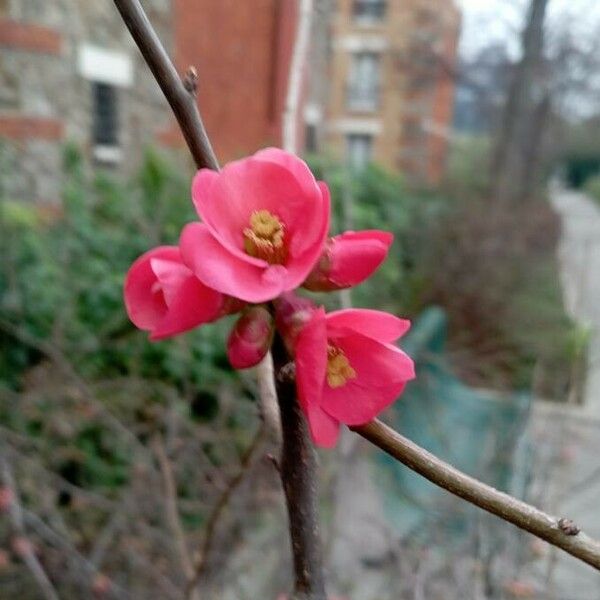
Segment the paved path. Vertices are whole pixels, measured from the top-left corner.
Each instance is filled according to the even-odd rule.
[[[542,501],[544,507],[558,515],[572,518],[594,537],[600,538],[600,209],[585,194],[556,189],[552,193],[552,203],[561,217],[562,231],[559,249],[560,272],[566,307],[574,319],[590,328],[591,336],[588,371],[582,407],[539,403],[535,410],[532,426],[535,447],[538,457],[544,456],[549,475]],[[556,600],[598,600],[600,596],[600,574],[561,552],[553,552],[555,563],[546,572],[551,578],[550,590],[554,592],[549,598]]]
[[[585,409],[591,414],[600,418],[600,210],[588,197],[581,193],[556,189],[552,194],[553,203],[562,220],[563,230],[559,251],[561,276],[567,309],[575,319],[591,328],[590,366],[585,394]]]

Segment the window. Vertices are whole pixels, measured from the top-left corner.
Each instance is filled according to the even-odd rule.
[[[353,7],[353,15],[356,21],[367,23],[371,23],[381,21],[385,16],[387,0],[354,0]]]
[[[347,93],[347,105],[349,109],[360,111],[373,111],[377,109],[379,100],[379,85],[380,79],[379,56],[377,53],[367,52],[353,54],[350,70]]]
[[[118,105],[117,90],[114,86],[104,83],[92,82],[93,106],[93,141],[96,146],[101,146],[116,147],[119,145],[118,132]]]
[[[358,170],[362,170],[371,162],[372,156],[372,136],[368,134],[348,134],[346,140],[346,153],[348,165],[353,169]]]
[[[306,124],[305,129],[305,142],[304,144],[306,152],[314,153],[318,151],[317,132],[317,127],[313,124]]]

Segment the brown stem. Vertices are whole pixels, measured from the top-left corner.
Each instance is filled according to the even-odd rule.
[[[209,168],[217,170],[219,165],[207,135],[199,113],[194,93],[195,85],[184,85],[138,0],[113,0],[131,34],[169,103],[178,122],[191,153],[198,168]],[[191,80],[188,74],[186,81]]]
[[[280,474],[286,498],[295,575],[294,591],[291,600],[326,600],[323,570],[323,555],[319,529],[318,511],[317,466],[316,455],[308,433],[305,421],[296,398],[296,388],[293,380],[277,376],[276,380],[280,411],[283,441],[280,464]],[[273,351],[276,373],[280,373],[282,368],[289,362],[289,358],[280,340],[276,338]]]
[[[477,480],[463,473],[412,442],[378,420],[363,425],[352,427],[354,431],[397,460],[435,484],[473,504],[501,518],[563,550],[600,571],[600,543],[583,533],[570,521],[553,517],[534,507]]]

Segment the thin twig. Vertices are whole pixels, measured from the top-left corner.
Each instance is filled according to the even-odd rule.
[[[72,364],[59,347],[46,340],[37,338],[29,333],[24,327],[19,327],[4,319],[0,319],[0,328],[20,342],[37,350],[49,359],[58,369],[68,379],[74,384],[81,395],[98,412],[99,416],[115,430],[130,441],[143,458],[147,459],[147,452],[145,447],[133,432],[128,429],[123,423],[108,410],[104,404],[96,399],[88,384],[77,372]]]
[[[29,526],[37,532],[40,537],[50,544],[61,549],[65,556],[77,563],[78,571],[82,571],[92,578],[101,574],[107,581],[110,587],[111,595],[117,598],[130,599],[129,593],[100,571],[95,564],[83,556],[75,547],[72,543],[67,540],[48,525],[36,514],[26,509],[22,509],[24,520]]]
[[[163,443],[158,435],[152,439],[152,446],[158,462],[163,479],[164,487],[164,500],[166,520],[173,536],[179,559],[184,574],[187,580],[193,579],[194,574],[194,565],[187,546],[185,538],[185,534],[181,523],[177,501],[177,489],[175,479],[171,462],[167,456]]]
[[[46,600],[59,600],[59,596],[34,552],[33,547],[26,536],[23,512],[18,495],[16,484],[11,468],[6,458],[3,453],[0,459],[0,463],[4,485],[11,491],[11,500],[8,509],[10,519],[16,534],[22,539],[24,543],[20,545],[20,555],[36,582],[42,594]]]
[[[268,434],[275,444],[279,445],[281,441],[281,428],[279,410],[275,385],[275,378],[272,353],[269,351],[256,368],[256,375],[261,417],[265,423]]]
[[[208,168],[218,170],[218,162],[208,138],[198,110],[195,94],[196,77],[194,77],[194,87],[190,86],[190,75],[193,71],[189,70],[186,76],[186,85],[181,79],[138,0],[113,0],[131,34],[171,107],[178,122],[191,153],[198,168]]]
[[[375,420],[365,425],[351,427],[354,431],[397,460],[438,486],[542,539],[590,565],[600,571],[600,542],[581,532],[571,536],[572,528],[567,531],[558,523],[563,521],[465,474],[438,458],[378,420]]]
[[[190,599],[196,587],[205,574],[215,540],[215,536],[220,519],[229,505],[234,493],[245,479],[255,463],[266,435],[266,427],[263,421],[246,450],[241,458],[239,471],[229,482],[217,501],[207,521],[204,539],[198,560],[193,571],[193,575],[188,584],[185,597]]]

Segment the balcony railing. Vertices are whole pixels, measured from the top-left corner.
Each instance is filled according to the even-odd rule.
[[[349,110],[363,112],[374,112],[379,109],[380,101],[380,93],[379,86],[370,87],[366,86],[348,85],[346,92],[346,105]]]

